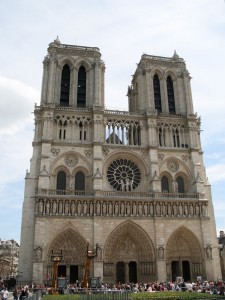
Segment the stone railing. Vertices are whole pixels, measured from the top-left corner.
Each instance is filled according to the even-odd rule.
[[[135,199],[123,200],[115,200],[107,199],[101,200],[83,199],[69,199],[55,198],[37,197],[35,210],[37,215],[54,216],[61,215],[68,216],[80,216],[78,217],[87,216],[104,216],[133,217],[164,217],[175,218],[206,217],[208,214],[208,205],[206,201],[198,201],[190,200],[192,201],[176,200],[172,201],[167,199],[165,201],[151,200],[140,200],[135,201]]]
[[[94,191],[72,190],[65,190],[43,189],[38,189],[37,194],[39,196],[53,196],[51,195],[60,196],[73,196],[74,198],[87,197],[108,198],[123,198],[134,199],[143,198],[162,199],[166,201],[167,201],[167,199],[171,200],[172,199],[188,199],[186,200],[193,199],[204,200],[204,195],[202,195],[198,193],[173,193],[151,192],[134,192],[130,191],[126,192],[118,191]]]
[[[45,189],[38,189],[37,193],[40,197],[40,195],[51,196],[53,195],[58,196],[65,196],[72,195],[76,197],[89,196],[93,196],[93,192],[92,191],[74,190],[63,190]]]

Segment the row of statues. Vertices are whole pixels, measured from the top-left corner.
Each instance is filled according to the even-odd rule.
[[[208,215],[207,208],[207,203],[203,202],[196,202],[192,201],[186,202],[181,201],[167,202],[158,202],[136,201],[111,201],[99,200],[95,201],[79,200],[73,200],[43,199],[36,199],[36,215],[49,215],[82,216],[147,216],[166,217],[205,217]]]

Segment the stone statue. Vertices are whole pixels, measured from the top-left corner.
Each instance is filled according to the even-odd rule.
[[[146,216],[148,215],[148,207],[146,201],[144,204],[144,210],[143,208],[144,216]]]
[[[127,202],[126,205],[126,215],[130,216],[129,215],[131,214],[130,203],[131,202]]]
[[[83,215],[85,215],[86,217],[87,213],[87,201],[84,201],[83,206]]]
[[[133,206],[132,204],[133,208],[132,206],[133,210],[132,208],[132,213],[135,217],[137,214],[136,202],[133,202]]]
[[[53,200],[52,209],[52,213],[55,215],[57,212],[57,204],[56,200]]]
[[[100,215],[101,213],[101,206],[99,201],[97,201],[96,208],[96,215]]]
[[[124,215],[124,210],[125,206],[123,200],[120,204],[120,214],[123,215]]]
[[[114,210],[114,214],[117,215],[119,214],[119,206],[117,201],[115,204]]]
[[[89,215],[92,216],[93,216],[94,210],[93,203],[91,200],[89,207]]]
[[[71,205],[71,215],[75,215],[75,204],[74,200],[72,200]]]
[[[69,203],[67,200],[65,203],[65,214],[68,215],[69,213]]]
[[[112,202],[111,201],[109,202],[108,211],[109,215],[112,215],[113,212],[111,211],[113,210],[112,207]]]
[[[39,202],[39,209],[38,210],[40,214],[43,214],[43,202],[41,199]]]

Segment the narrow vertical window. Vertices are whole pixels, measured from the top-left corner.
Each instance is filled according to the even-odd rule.
[[[61,85],[60,102],[60,106],[69,106],[69,99],[70,81],[70,68],[66,63],[63,68],[61,78]]]
[[[159,75],[154,75],[153,80],[154,96],[155,109],[160,113],[162,112],[161,100],[160,83],[158,76]]]
[[[66,173],[64,171],[60,171],[59,173],[58,171],[57,178],[56,189],[59,190],[66,190]]]
[[[184,179],[180,176],[179,177],[178,176],[176,180],[177,184],[177,192],[180,193],[184,193],[185,191],[184,183]]]
[[[165,176],[164,175],[161,179],[161,189],[163,193],[168,193],[169,191],[169,181],[167,177]]]
[[[77,172],[75,176],[75,190],[78,191],[84,191],[85,189],[85,175],[81,172]]]
[[[174,114],[176,113],[175,108],[174,90],[173,86],[173,82],[170,76],[168,76],[167,79],[167,89],[168,101],[169,113]]]
[[[82,65],[79,69],[78,74],[78,78],[77,95],[77,107],[85,108],[86,106],[86,71],[84,67]]]

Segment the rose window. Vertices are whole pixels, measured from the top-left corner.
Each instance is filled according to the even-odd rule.
[[[140,183],[141,179],[141,174],[140,170],[136,164],[130,160],[126,159],[117,159],[110,164],[107,171],[107,177],[108,181],[113,188],[118,191],[132,191],[136,189]]]

